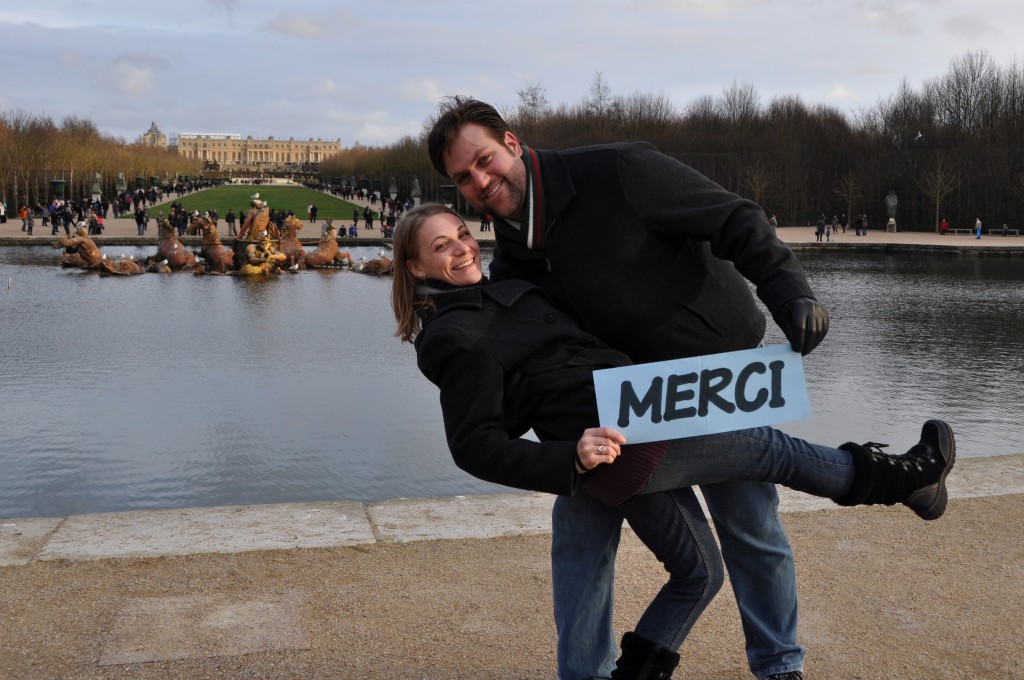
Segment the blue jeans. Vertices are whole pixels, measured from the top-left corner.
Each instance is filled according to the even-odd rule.
[[[553,510],[552,565],[555,621],[558,634],[559,679],[564,680],[609,677],[617,652],[612,623],[614,563],[622,520],[627,519],[634,531],[665,565],[671,577],[639,620],[634,632],[665,647],[677,650],[695,621],[722,584],[721,561],[724,557],[743,623],[750,669],[758,677],[801,669],[805,650],[796,643],[797,613],[795,577],[791,551],[779,518],[775,481],[816,495],[837,498],[848,490],[853,478],[852,459],[847,451],[807,443],[768,427],[674,441],[657,471],[640,494],[613,509],[583,494],[557,498]],[[721,541],[720,551],[689,486],[700,484]]]

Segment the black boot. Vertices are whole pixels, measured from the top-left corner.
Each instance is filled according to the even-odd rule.
[[[678,654],[664,648],[659,647],[654,643],[631,632],[626,632],[623,637],[621,643],[621,655],[616,662],[616,668],[611,675],[612,680],[667,680],[671,678],[672,672],[678,664],[680,658]]]
[[[863,445],[848,443],[838,447],[853,454],[854,466],[854,480],[851,488],[845,496],[835,500],[837,504],[845,506],[875,504],[893,505],[902,502],[925,520],[937,519],[944,513],[947,503],[946,478],[955,461],[955,442],[952,429],[942,420],[929,420],[923,426],[920,442],[903,455],[891,456],[880,452],[883,445],[869,442]]]

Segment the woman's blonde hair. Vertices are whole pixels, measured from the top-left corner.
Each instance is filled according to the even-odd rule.
[[[416,207],[406,213],[396,226],[393,244],[394,251],[392,292],[391,297],[392,307],[397,323],[396,335],[404,342],[411,342],[422,328],[421,313],[434,305],[429,297],[417,296],[416,287],[424,281],[415,277],[409,269],[408,262],[419,258],[418,233],[427,220],[436,215],[446,213],[453,215],[461,221],[461,216],[453,210],[441,204],[427,203]]]

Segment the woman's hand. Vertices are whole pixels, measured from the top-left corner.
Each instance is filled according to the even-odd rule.
[[[612,463],[621,453],[620,446],[626,443],[626,437],[612,428],[587,428],[577,445],[577,459],[576,466],[579,473],[584,473],[603,463]]]

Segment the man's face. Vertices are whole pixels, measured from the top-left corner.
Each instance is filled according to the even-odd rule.
[[[455,139],[451,151],[444,155],[445,169],[464,198],[478,211],[505,218],[521,219],[526,191],[526,171],[521,159],[522,149],[514,134],[506,132],[502,142],[495,140],[485,128],[476,124],[465,124]]]

